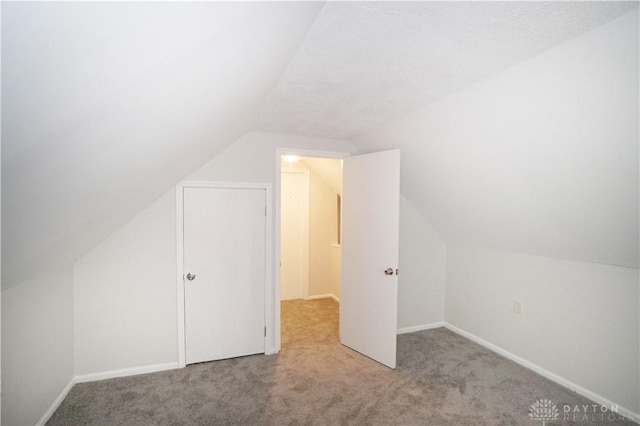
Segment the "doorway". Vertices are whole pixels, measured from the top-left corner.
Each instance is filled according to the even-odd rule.
[[[280,235],[280,301],[329,298],[339,302],[340,294],[340,267],[341,253],[340,238],[342,182],[342,160],[335,158],[325,158],[282,155],[280,163],[280,216],[281,220]]]
[[[391,368],[395,368],[396,360],[397,309],[399,225],[400,150],[393,150],[356,155],[337,152],[294,150],[276,148],[276,208],[275,223],[276,253],[273,309],[275,325],[273,336],[273,353],[278,353],[282,349],[281,328],[282,324],[280,291],[281,255],[281,214],[281,180],[282,156],[292,154],[313,161],[316,157],[340,159],[342,173],[341,222],[340,244],[334,243],[340,249],[339,284],[335,295],[339,300],[339,325],[340,343]],[[310,297],[314,297],[313,272],[309,271]],[[310,249],[310,264],[314,254]],[[336,210],[339,202],[336,194]]]

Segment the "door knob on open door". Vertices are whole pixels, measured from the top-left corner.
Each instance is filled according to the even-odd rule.
[[[187,280],[191,281],[195,279],[196,275],[192,273],[188,273],[186,276]]]
[[[394,271],[392,268],[388,268],[384,271],[385,275],[393,275]]]

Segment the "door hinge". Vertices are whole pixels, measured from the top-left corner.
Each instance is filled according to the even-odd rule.
[[[266,337],[267,333],[266,327],[264,327],[264,337]]]

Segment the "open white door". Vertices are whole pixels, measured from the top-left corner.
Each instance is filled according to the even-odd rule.
[[[391,368],[396,367],[397,309],[398,271],[400,154],[399,150],[388,151],[345,158],[343,164],[342,233],[342,282],[340,312],[340,337],[343,344]]]

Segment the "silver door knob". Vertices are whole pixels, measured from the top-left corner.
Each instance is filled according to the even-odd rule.
[[[187,280],[191,281],[195,279],[196,275],[192,273],[188,273],[186,276]]]
[[[392,268],[388,268],[384,271],[385,275],[393,275],[394,271]]]

